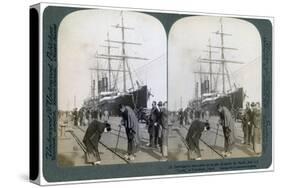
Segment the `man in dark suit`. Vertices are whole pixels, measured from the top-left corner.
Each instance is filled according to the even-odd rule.
[[[105,132],[111,131],[111,127],[110,124],[94,119],[92,122],[90,122],[83,139],[83,143],[85,144],[87,152],[86,153],[86,162],[95,164],[96,165],[100,164],[101,163],[101,159],[100,157],[98,148],[99,142],[104,131]]]
[[[161,101],[158,102],[159,112],[159,124],[161,128],[160,148],[162,155],[161,161],[167,161],[168,159],[168,129],[169,131],[168,122],[168,111],[166,105],[167,104],[165,101],[163,105]]]
[[[148,142],[147,146],[155,148],[156,146],[157,148],[158,143],[159,125],[158,120],[159,122],[159,110],[156,105],[156,101],[153,101],[152,106],[151,112],[150,113],[148,126],[149,140],[149,144]]]
[[[78,126],[78,115],[77,108],[74,108],[73,114],[73,118],[74,126]]]
[[[181,127],[183,124],[184,115],[183,114],[183,109],[181,108],[178,113],[179,119],[179,123]]]
[[[81,107],[79,110],[78,114],[79,124],[81,127],[83,124],[83,120],[84,116],[83,118],[84,112],[84,107]]]
[[[258,107],[257,104],[253,102],[252,102],[251,106],[252,110],[251,111],[250,122],[252,130],[252,139],[253,149],[256,154],[260,154],[262,150],[262,145],[261,147],[262,141],[261,143],[262,138],[261,125],[261,110],[258,104]]]
[[[243,135],[244,137],[243,144],[251,145],[250,144],[251,141],[250,137],[251,139],[251,134],[250,119],[251,111],[250,107],[250,103],[248,101],[246,104],[246,108],[243,113],[242,120]]]

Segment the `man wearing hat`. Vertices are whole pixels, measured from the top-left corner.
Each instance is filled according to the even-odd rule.
[[[149,144],[148,142],[147,146],[155,148],[158,144],[159,126],[159,109],[158,109],[156,101],[153,101],[152,103],[152,107],[149,118],[148,126],[149,140]]]
[[[73,112],[72,115],[73,113],[73,118],[74,126],[78,126],[78,115],[77,108],[74,108]]]
[[[125,128],[126,133],[127,137],[128,144],[127,149],[127,153],[124,157],[129,160],[134,160],[134,156],[135,152],[139,149],[140,144],[139,127],[138,120],[135,113],[131,108],[131,107],[120,104],[119,107],[121,112],[121,116],[122,118],[121,123]]]
[[[181,107],[178,113],[180,126],[183,126],[183,118],[184,120],[183,110]]]
[[[252,110],[251,111],[250,122],[252,130],[251,132],[252,134],[252,139],[253,149],[256,154],[260,154],[261,152],[262,147],[261,146],[261,115],[260,108],[259,110],[254,102],[252,102],[251,105]]]
[[[219,121],[218,126],[221,125],[223,130],[224,138],[224,150],[222,153],[225,157],[229,157],[231,155],[231,151],[235,142],[235,138],[234,129],[235,124],[231,114],[227,107],[218,104],[217,107],[220,117]]]
[[[244,137],[243,144],[245,144],[250,145],[251,139],[251,135],[250,118],[251,114],[250,103],[248,102],[247,101],[246,106],[245,111],[244,111],[242,119],[242,126]]]
[[[97,165],[101,163],[101,160],[98,148],[99,142],[104,131],[105,132],[111,131],[111,127],[110,124],[94,119],[89,125],[84,136],[83,141],[86,147],[86,161],[87,163],[91,163]]]
[[[160,148],[162,155],[161,161],[167,161],[168,159],[168,111],[166,105],[167,104],[166,101],[163,105],[161,101],[158,102],[159,112],[159,122],[161,130],[160,144]]]
[[[195,118],[192,122],[187,134],[186,139],[187,144],[189,148],[189,155],[191,155],[191,158],[196,160],[201,160],[201,154],[199,146],[199,140],[204,130],[209,130],[210,128],[209,123],[207,122],[200,121],[200,117],[201,115],[200,111],[196,111],[195,114]],[[197,154],[196,155],[195,159],[193,156],[193,153]]]
[[[81,107],[78,112],[79,125],[82,126],[83,125],[83,121],[84,117],[83,118],[84,114],[84,107]]]

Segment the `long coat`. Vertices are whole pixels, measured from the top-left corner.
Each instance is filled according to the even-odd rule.
[[[191,124],[190,128],[188,130],[187,137],[186,135],[186,140],[188,145],[191,150],[194,150],[194,147],[199,147],[199,140],[205,127],[205,123],[198,120],[194,120]]]
[[[229,110],[226,107],[222,107],[222,112],[220,113],[221,117],[220,116],[222,123],[222,124],[224,127],[228,127],[230,130],[231,131],[229,136],[229,140],[230,144],[233,144],[235,141],[235,123],[232,117],[232,115]]]
[[[77,126],[78,124],[78,114],[77,110],[74,110],[73,113],[73,117],[74,125]]]
[[[159,111],[157,107],[153,107],[151,110],[149,118],[148,126],[149,124],[148,130],[149,134],[153,134],[154,130],[154,125],[155,123],[159,123]]]
[[[253,148],[256,153],[261,153],[262,148],[261,144],[262,140],[261,120],[261,113],[260,109],[253,109],[251,115],[250,121],[252,125],[253,144]]]
[[[157,107],[153,107],[151,110],[150,115],[150,119],[149,117],[150,124],[154,125],[154,123],[158,123],[159,119],[159,111]]]
[[[130,129],[134,131],[135,135],[135,140],[137,146],[140,142],[139,127],[139,126],[137,117],[135,113],[131,108],[132,107],[127,106],[126,105],[125,110],[122,114],[123,119],[125,128],[128,129]]]
[[[161,135],[162,143],[163,145],[168,146],[168,110],[165,108],[160,108],[159,117],[159,123],[162,129]]]
[[[87,162],[92,162],[99,161],[100,159],[98,148],[98,145],[101,138],[102,133],[103,133],[106,126],[106,124],[97,120],[93,120],[89,125],[87,129],[83,139],[83,143],[85,144],[87,152],[86,154],[87,158]]]
[[[261,128],[261,111],[258,109],[253,109],[250,116],[250,121],[254,128]]]
[[[251,137],[250,132],[251,134],[251,129],[249,124],[250,122],[249,123],[250,119],[251,111],[249,107],[246,107],[246,108],[243,114],[242,119],[242,125],[244,136],[244,142],[248,144],[249,144],[251,140],[250,139]]]

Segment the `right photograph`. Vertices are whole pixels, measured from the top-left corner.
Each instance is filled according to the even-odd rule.
[[[259,157],[262,153],[262,67],[261,39],[258,31],[254,25],[247,21],[242,19],[224,17],[208,16],[190,16],[178,20],[172,26],[168,36],[168,115],[170,129],[169,136],[169,156],[175,160],[201,160],[250,157]]]

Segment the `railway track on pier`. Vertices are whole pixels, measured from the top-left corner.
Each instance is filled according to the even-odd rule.
[[[202,143],[208,148],[217,154],[220,158],[224,159],[225,157],[210,145],[200,138],[199,141]],[[180,136],[182,141],[185,145],[188,150],[189,148],[186,143],[185,138],[180,132],[181,131],[177,130],[178,135]],[[184,126],[183,125],[184,130],[185,128],[187,132],[188,130],[188,128]]]
[[[119,158],[123,161],[128,164],[130,164],[130,161],[126,159],[121,155],[123,154],[120,154],[112,149],[112,148],[109,147],[101,141],[99,141],[99,145],[100,144],[107,150],[111,152],[109,153],[111,153]],[[70,132],[73,137],[77,143],[84,152],[86,152],[86,147],[80,138],[72,131]],[[77,129],[78,130],[79,130],[84,133],[86,132],[85,130],[78,126]]]

